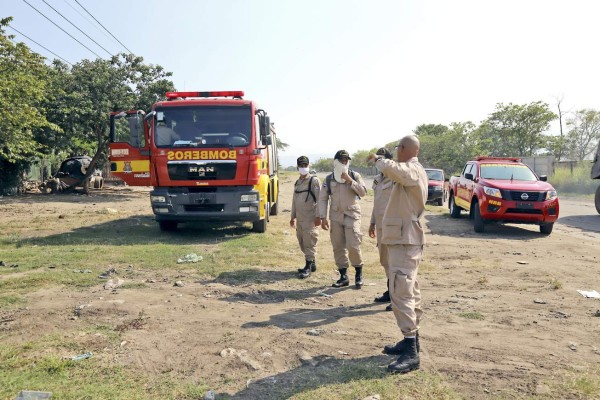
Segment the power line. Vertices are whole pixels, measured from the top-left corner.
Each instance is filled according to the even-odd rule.
[[[73,64],[66,60],[39,43],[21,32],[10,25],[8,25],[9,27],[18,33],[31,41],[41,47],[55,56],[62,60],[68,64],[72,66]]]
[[[78,27],[70,21],[65,17],[58,11],[44,0],[42,0],[46,5],[52,9],[64,19],[83,34],[87,37],[111,56],[113,56],[112,54],[101,45],[93,39]]]
[[[106,28],[84,7],[80,4],[78,0],[73,0],[87,13],[104,29],[118,42],[131,54],[133,54],[134,53],[130,50],[120,41]]]
[[[99,28],[97,24],[94,24],[92,20],[88,17],[86,16],[78,9],[68,1],[67,0],[63,0],[69,7],[77,13],[84,19],[99,32],[100,32],[107,38],[111,40],[113,39],[103,30]]]
[[[88,47],[58,25],[44,14],[37,9],[28,2],[26,1],[28,0],[23,0],[24,2],[32,8],[49,21],[61,30],[88,50],[97,56],[97,57],[102,59],[102,57]]]

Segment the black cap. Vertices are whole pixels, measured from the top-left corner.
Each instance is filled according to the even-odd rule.
[[[351,158],[346,150],[338,150],[333,158],[339,160],[343,158],[348,158],[346,159],[351,160]]]
[[[308,157],[304,156],[301,156],[297,158],[297,165],[304,164],[304,163],[309,164],[309,160]]]
[[[384,156],[387,159],[392,159],[393,157],[392,153],[386,148],[384,147],[377,149],[376,155]]]

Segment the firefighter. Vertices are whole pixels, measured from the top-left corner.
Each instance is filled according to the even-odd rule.
[[[318,218],[318,208],[317,203],[319,196],[321,183],[318,177],[309,174],[309,159],[305,156],[300,156],[297,160],[297,168],[300,174],[299,179],[295,182],[291,213],[290,226],[296,229],[296,234],[300,248],[305,257],[305,266],[298,269],[299,277],[303,279],[309,277],[311,273],[316,271],[316,250],[319,234],[320,218]]]
[[[397,162],[372,154],[368,156],[367,161],[375,161],[376,167],[394,182],[389,202],[383,217],[384,222],[381,242],[387,245],[389,268],[391,305],[398,325],[404,338],[398,343],[384,346],[384,353],[397,355],[400,357],[388,366],[388,370],[393,373],[405,373],[419,368],[419,324],[422,317],[421,298],[417,275],[425,241],[425,233],[420,220],[424,214],[428,193],[428,181],[427,174],[417,158],[420,147],[419,139],[414,135],[408,135],[401,139],[397,148]]]
[[[350,154],[345,150],[338,150],[334,157],[334,172],[327,176],[321,188],[319,199],[319,213],[322,229],[327,230],[331,227],[330,236],[336,265],[339,271],[340,277],[332,286],[336,288],[350,286],[347,272],[350,262],[355,269],[355,288],[360,289],[363,284],[362,271],[363,263],[360,245],[362,241],[362,235],[360,230],[361,220],[361,211],[358,199],[366,194],[366,187],[360,174],[349,169]],[[329,207],[329,214],[330,224],[327,218]]]
[[[375,298],[375,302],[380,303],[389,303],[385,311],[392,311],[390,300],[389,289],[389,282],[387,246],[381,243],[382,231],[382,225],[383,217],[392,189],[394,183],[380,171],[373,181],[374,203],[368,233],[371,238],[376,238],[380,263],[384,269],[387,279],[386,291],[380,296]],[[393,159],[392,153],[383,146],[374,153],[378,156],[382,156],[387,159]]]

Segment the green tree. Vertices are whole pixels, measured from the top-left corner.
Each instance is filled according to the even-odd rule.
[[[421,144],[419,155],[420,162],[426,167],[443,169],[448,174],[454,174],[459,173],[466,161],[473,158],[476,154],[477,148],[474,141],[473,134],[476,126],[471,122],[451,123],[449,127],[442,125],[421,125],[415,129],[415,133],[420,131],[419,137]]]
[[[30,158],[40,154],[40,144],[34,139],[34,130],[51,126],[39,108],[45,97],[48,80],[48,68],[44,63],[44,58],[33,52],[22,43],[12,43],[14,36],[6,34],[4,28],[13,18],[0,19],[0,109],[3,113],[0,122],[0,193],[11,193],[16,190],[23,173],[28,167]]]
[[[549,127],[551,121],[558,117],[550,110],[548,104],[539,101],[523,105],[510,104],[506,105],[500,103],[496,105],[496,110],[484,121],[478,129],[478,140],[482,150],[492,156],[531,156],[547,146],[547,137],[543,134]]]
[[[575,112],[574,117],[565,122],[570,129],[567,136],[567,147],[569,150],[569,154],[572,159],[583,160],[596,150],[597,144],[600,139],[600,112],[592,109],[583,109]]]

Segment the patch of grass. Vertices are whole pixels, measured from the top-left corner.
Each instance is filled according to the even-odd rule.
[[[479,284],[482,285],[486,285],[489,281],[487,277],[482,277],[477,280],[478,285]]]
[[[458,316],[466,319],[477,320],[483,320],[486,318],[485,317],[482,313],[478,312],[467,312],[463,313],[459,313]]]
[[[360,399],[375,394],[379,394],[381,399],[442,399],[449,400],[461,398],[440,375],[423,371],[419,371],[406,375],[386,375],[382,377],[373,379],[361,379],[357,377],[349,382],[328,385],[290,397],[294,400],[310,400],[317,399],[340,400],[349,400]]]
[[[26,301],[23,297],[19,296],[11,295],[3,295],[5,296],[0,296],[0,309],[11,309],[17,307],[26,303]]]
[[[120,289],[142,289],[150,287],[146,284],[142,282],[138,282],[136,283],[126,283],[121,286]]]
[[[566,397],[572,398],[593,399],[600,398],[600,368],[597,367],[594,369],[583,371],[571,371],[564,374],[560,379],[550,382],[549,385],[554,388],[553,392],[560,393],[564,393]],[[566,396],[567,392],[570,396]]]
[[[562,289],[563,285],[562,282],[555,278],[552,278],[549,283],[550,283],[551,287],[555,290]]]

